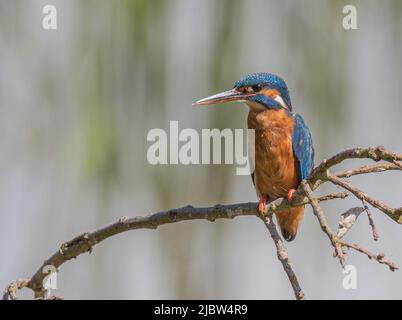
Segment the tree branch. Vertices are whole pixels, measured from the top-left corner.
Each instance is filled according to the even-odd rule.
[[[318,203],[318,199],[314,196],[310,186],[307,182],[302,182],[302,187],[309,200],[310,200],[313,211],[318,220],[322,230],[328,237],[331,243],[335,250],[335,254],[339,259],[341,266],[344,268],[346,264],[343,252],[338,238],[332,230],[323,212]]]
[[[326,173],[327,180],[334,184],[344,188],[352,193],[359,199],[367,202],[374,207],[380,210],[396,222],[400,224],[402,223],[402,219],[401,216],[402,212],[402,208],[397,208],[395,209],[390,207],[381,201],[369,196],[361,190],[353,186],[353,185],[342,179],[341,179],[334,175],[328,170]]]
[[[283,267],[287,275],[290,282],[296,298],[298,300],[304,300],[305,296],[300,286],[297,278],[290,264],[288,256],[288,252],[279,234],[273,221],[272,216],[265,216],[263,220],[275,244],[277,251],[277,256]]]
[[[398,223],[402,223],[402,208],[392,208],[380,201],[370,196],[343,179],[351,176],[395,170],[402,170],[402,154],[388,151],[381,147],[347,149],[324,161],[313,170],[309,180],[303,182],[294,194],[291,204],[284,198],[277,199],[267,205],[262,219],[268,229],[276,247],[278,257],[290,281],[296,298],[303,299],[304,295],[296,276],[289,262],[288,253],[271,217],[274,212],[279,212],[294,207],[310,204],[322,230],[328,237],[342,266],[346,265],[344,248],[352,249],[364,254],[368,257],[388,266],[392,271],[397,270],[398,266],[392,262],[384,259],[384,254],[374,254],[356,244],[347,243],[336,235],[331,228],[318,202],[345,198],[350,192],[363,202],[366,211],[368,215],[374,238],[378,238],[372,217],[366,202],[386,214]],[[44,282],[48,274],[43,272],[45,266],[54,266],[58,272],[64,263],[86,252],[90,252],[95,245],[114,235],[131,230],[142,229],[155,229],[162,225],[191,220],[201,220],[214,221],[218,219],[231,219],[241,216],[258,216],[255,203],[241,203],[243,204],[220,205],[204,208],[195,208],[191,206],[164,211],[146,216],[130,218],[124,217],[117,222],[95,231],[82,234],[65,243],[49,258],[45,261],[31,278],[14,281],[5,289],[3,299],[17,299],[17,291],[25,287],[33,290],[36,298],[46,298],[46,293]],[[372,165],[367,165],[333,174],[328,170],[347,159],[363,159],[361,158],[371,159],[377,162],[382,160],[386,162]],[[328,182],[347,190],[343,192],[329,194],[318,198],[312,193],[324,182]]]
[[[314,182],[319,179],[324,178],[325,181],[325,172],[330,168],[334,166],[339,164],[345,160],[352,159],[360,159],[364,158],[373,160],[377,162],[383,160],[394,164],[398,161],[402,161],[402,154],[400,153],[387,151],[382,145],[377,147],[361,148],[346,149],[348,150],[343,151],[328,159],[324,159],[319,166],[314,169],[310,179],[311,182]]]
[[[340,172],[336,174],[337,177],[342,178],[349,178],[352,176],[365,174],[372,173],[376,173],[383,172],[389,170],[402,170],[401,166],[391,163],[380,163],[378,164],[368,165],[362,166],[358,168],[353,169]]]
[[[33,290],[36,297],[43,297],[45,293],[43,286],[43,282],[47,274],[43,272],[44,267],[50,265],[54,266],[58,270],[66,262],[78,256],[83,253],[90,252],[95,245],[108,238],[117,234],[131,230],[142,229],[155,229],[162,225],[191,220],[205,220],[213,222],[218,219],[232,219],[241,216],[259,216],[256,209],[258,203],[242,203],[244,204],[217,205],[213,207],[201,208],[196,208],[189,206],[160,212],[146,216],[130,218],[124,217],[117,222],[90,233],[84,233],[61,245],[60,249],[55,252],[51,257],[44,261],[40,267],[25,286]],[[275,210],[281,210],[309,203],[305,197],[299,197],[292,205],[282,198],[278,199],[266,206],[266,218],[270,217]],[[343,192],[325,195],[317,200],[322,201],[326,201],[339,198],[342,199],[346,197],[348,193]]]

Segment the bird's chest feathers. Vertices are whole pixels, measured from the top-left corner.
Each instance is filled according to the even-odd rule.
[[[261,112],[257,112],[250,110],[248,117],[248,127],[255,130],[255,153],[254,158],[255,169],[254,180],[258,195],[267,195],[274,198],[286,195],[289,189],[296,187],[298,182],[292,145],[292,136],[294,125],[294,119],[283,109],[275,110],[268,109]]]

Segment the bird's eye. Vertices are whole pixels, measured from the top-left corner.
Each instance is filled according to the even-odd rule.
[[[245,86],[238,89],[238,91],[239,91],[245,94],[252,94],[258,92],[262,89],[262,85],[258,84],[257,85],[251,86]]]
[[[262,85],[260,84],[256,84],[258,85],[255,85],[251,87],[254,92],[258,92],[262,89]]]

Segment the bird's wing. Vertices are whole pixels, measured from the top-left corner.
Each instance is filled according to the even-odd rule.
[[[314,164],[313,160],[314,156],[314,152],[311,135],[309,129],[300,115],[294,115],[295,120],[295,124],[293,133],[292,138],[292,146],[296,159],[298,163],[299,173],[299,177],[300,181],[308,178],[313,168]]]
[[[255,185],[254,173],[255,169],[255,131],[253,131],[247,130],[247,134],[248,144],[247,142],[248,151],[247,155],[248,157],[248,162],[251,173],[251,177],[254,185]]]

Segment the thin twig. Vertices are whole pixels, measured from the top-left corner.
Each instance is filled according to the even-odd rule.
[[[22,289],[28,286],[29,280],[27,279],[20,279],[12,282],[8,285],[4,291],[3,296],[3,300],[8,300],[8,299],[12,300],[16,300],[18,299],[17,292]]]
[[[372,234],[374,241],[378,241],[379,239],[379,237],[377,229],[375,225],[373,217],[371,212],[369,208],[364,200],[362,200],[362,203],[365,210],[366,211],[369,222],[370,227],[372,231]]]
[[[314,169],[308,181],[303,182],[294,195],[291,204],[284,198],[277,199],[266,206],[263,219],[277,248],[277,254],[291,282],[296,298],[301,299],[305,296],[299,285],[296,277],[289,263],[286,250],[273,222],[271,217],[273,213],[310,203],[322,229],[327,235],[335,249],[336,254],[342,266],[345,266],[345,258],[342,248],[344,247],[356,250],[381,263],[387,265],[393,271],[398,268],[395,264],[385,259],[383,254],[376,255],[357,245],[348,243],[336,236],[330,227],[326,218],[319,204],[320,201],[346,198],[347,192],[336,193],[320,197],[314,196],[313,191],[323,183],[330,182],[343,188],[352,193],[363,202],[367,202],[374,207],[379,209],[398,223],[402,224],[402,208],[392,208],[380,201],[368,195],[348,182],[342,179],[356,175],[394,170],[402,170],[402,154],[385,150],[383,146],[378,147],[357,148],[345,150],[324,161]],[[117,222],[90,233],[85,233],[63,244],[60,249],[44,262],[30,280],[18,280],[11,283],[4,292],[3,299],[17,299],[17,291],[25,287],[32,289],[36,298],[44,298],[46,292],[43,286],[43,281],[47,274],[42,272],[44,266],[52,265],[58,270],[65,262],[86,252],[90,252],[96,244],[114,235],[131,230],[140,229],[155,229],[161,225],[190,220],[203,220],[214,221],[218,219],[232,219],[239,216],[247,216],[258,215],[256,209],[256,203],[243,203],[245,204],[222,205],[206,208],[195,208],[191,206],[160,212],[144,217],[122,218]],[[372,165],[368,165],[334,174],[330,173],[329,169],[348,159],[361,159],[363,158],[386,162]],[[374,238],[378,237],[371,214],[365,205]]]
[[[300,286],[297,278],[295,274],[289,261],[288,252],[276,228],[276,226],[272,218],[273,217],[264,217],[263,220],[275,244],[277,252],[277,256],[283,267],[287,275],[290,282],[296,298],[298,300],[304,300],[305,296]]]
[[[327,180],[335,184],[336,185],[340,186],[354,194],[358,199],[363,200],[369,203],[369,204],[385,213],[385,214],[398,223],[402,223],[402,208],[392,208],[383,202],[373,197],[369,196],[364,192],[343,179],[339,178],[327,170],[326,175]]]
[[[391,163],[385,162],[387,163],[381,163],[369,165],[362,166],[358,168],[348,170],[336,173],[335,175],[340,178],[348,178],[357,175],[359,175],[371,173],[378,173],[386,171],[394,170],[402,170],[401,164],[397,165],[393,163]]]
[[[314,213],[318,220],[322,230],[328,237],[331,243],[335,250],[336,255],[338,258],[342,267],[344,268],[346,264],[344,255],[341,247],[338,240],[339,240],[335,233],[332,230],[322,210],[319,205],[316,197],[314,196],[310,186],[307,182],[302,182],[302,187],[306,195],[310,201]]]
[[[402,163],[398,162],[400,161],[393,160],[392,162],[395,166],[400,167],[398,168],[402,170]]]
[[[194,220],[203,220],[214,221],[217,219],[232,219],[241,216],[257,216],[257,203],[242,203],[244,204],[218,205],[213,207],[199,208],[195,208],[191,206],[168,210],[142,217],[127,218],[127,217],[122,218],[117,222],[90,233],[85,233],[61,245],[60,249],[44,262],[30,280],[27,286],[34,291],[36,299],[44,296],[43,279],[47,276],[43,272],[43,268],[48,265],[52,265],[58,270],[65,262],[82,254],[91,251],[94,246],[100,242],[114,235],[131,230],[140,229],[155,229],[162,225],[183,221]],[[290,205],[287,200],[282,198],[276,200],[267,205],[265,216],[270,217],[275,211],[279,211],[298,206],[308,204],[308,199],[304,196],[297,196]],[[344,192],[334,193],[318,198],[319,201],[326,201],[336,199],[344,199],[348,194]]]
[[[343,268],[346,264],[344,254],[342,247],[350,248],[367,255],[368,258],[373,259],[382,264],[387,265],[392,272],[400,268],[394,263],[388,260],[384,260],[384,254],[379,254],[375,255],[368,250],[356,244],[351,244],[343,240],[336,236],[330,227],[319,205],[317,200],[314,196],[310,186],[307,182],[302,182],[302,187],[310,201],[311,206],[312,206],[314,213],[317,217],[321,226],[322,230],[326,233],[335,249],[335,254],[339,259]]]
[[[364,158],[373,160],[378,162],[382,160],[385,161],[390,162],[395,164],[395,161],[402,161],[402,154],[400,153],[387,151],[382,145],[377,147],[359,148],[348,149],[337,154],[328,159],[323,160],[313,171],[312,176],[310,179],[311,184],[313,184],[318,180],[324,177],[325,179],[325,172],[330,168],[348,159],[360,159]]]
[[[348,243],[342,240],[339,240],[342,246],[346,247],[350,249],[353,249],[361,253],[366,255],[369,259],[371,259],[375,260],[381,264],[384,264],[388,266],[391,271],[395,271],[399,269],[399,267],[393,262],[384,259],[385,255],[383,253],[375,254],[372,253],[368,250],[362,247],[357,244],[354,244]]]

